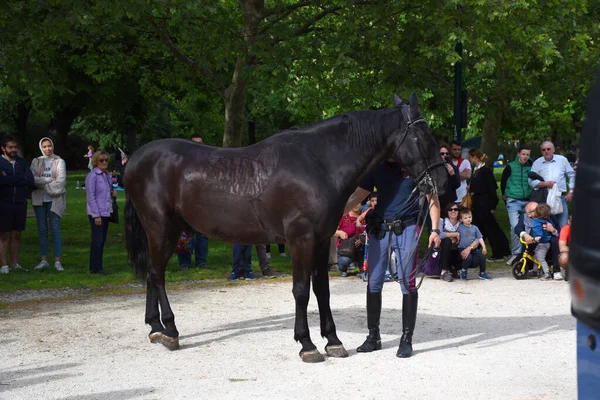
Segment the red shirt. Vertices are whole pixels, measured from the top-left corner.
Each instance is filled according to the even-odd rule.
[[[356,223],[357,217],[354,217],[349,214],[345,214],[338,225],[337,230],[341,230],[348,234],[349,238],[365,231],[364,227],[357,228]],[[338,236],[336,243],[336,247],[340,247],[339,246],[341,240]]]
[[[559,239],[559,241],[565,241],[568,247],[569,246],[570,246],[571,226],[568,224],[561,228]]]

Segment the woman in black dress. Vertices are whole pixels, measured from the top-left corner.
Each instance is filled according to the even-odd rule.
[[[495,214],[496,208],[499,200],[497,194],[498,187],[491,167],[486,165],[487,156],[479,149],[471,149],[469,152],[469,160],[473,168],[473,175],[470,182],[469,191],[472,196],[472,204],[473,224],[477,226],[484,238],[489,241],[493,254],[489,259],[493,261],[501,259],[511,254],[507,237],[501,229],[496,219]]]

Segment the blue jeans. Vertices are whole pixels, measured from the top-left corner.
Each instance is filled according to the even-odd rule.
[[[526,200],[520,200],[511,198],[507,198],[506,205],[509,221],[510,226],[511,248],[511,255],[519,255],[522,250],[522,244],[520,243],[519,236],[513,231],[518,222],[521,214],[524,214],[525,205],[530,201]]]
[[[106,240],[109,222],[110,217],[101,217],[102,225],[98,226],[96,225],[92,216],[88,215],[89,221],[90,221],[92,237],[90,249],[90,264],[89,266],[90,272],[98,272],[103,271],[103,265],[102,261],[103,257],[103,251]]]
[[[368,278],[368,291],[371,293],[378,293],[382,291],[386,272],[388,268],[388,245],[389,235],[392,235],[391,250],[396,253],[398,269],[398,276],[402,293],[407,294],[414,291],[415,285],[415,276],[414,272],[417,266],[418,250],[418,241],[417,243],[418,231],[416,225],[406,227],[401,235],[397,236],[391,232],[387,232],[384,238],[379,240],[372,235],[369,236],[368,259],[368,265],[369,269]],[[412,259],[408,258],[412,253]]]
[[[559,214],[552,215],[552,219],[558,224],[557,229],[559,230],[564,226],[568,224],[568,216],[569,218],[567,202],[564,196],[562,196],[562,200],[563,212]]]
[[[41,257],[48,257],[48,247],[49,243],[48,236],[48,228],[49,226],[52,239],[54,257],[59,259],[62,255],[62,242],[60,229],[61,217],[51,211],[52,202],[44,202],[42,206],[34,206],[34,211],[36,216],[38,229],[38,240]]]
[[[341,272],[346,272],[351,264],[354,262],[353,258],[345,256],[342,256],[338,254],[338,270]]]
[[[251,253],[252,247],[251,245],[233,244],[233,259],[232,272],[238,274],[240,270],[240,263],[246,274],[252,272],[251,257]]]
[[[478,250],[472,250],[467,258],[463,260],[462,265],[462,269],[466,270],[470,268],[474,268],[478,266],[480,270],[480,274],[486,272],[486,259],[482,252]],[[463,248],[458,250],[461,252],[465,249]]]
[[[196,255],[195,266],[202,266],[206,265],[207,261],[208,247],[208,238],[201,233],[197,232],[194,238],[194,246],[191,252],[178,254],[178,259],[180,267],[188,267],[191,265],[192,253],[193,251]],[[189,235],[192,236],[193,232]]]

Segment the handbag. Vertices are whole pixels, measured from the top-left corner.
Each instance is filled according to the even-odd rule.
[[[118,205],[115,197],[112,197],[112,211],[109,218],[109,222],[117,224],[119,224]]]
[[[467,193],[463,198],[460,203],[460,207],[463,208],[467,208],[472,210],[472,198],[471,193]]]
[[[432,276],[439,276],[441,273],[441,267],[440,258],[439,252],[435,253],[432,251],[423,268],[423,272],[427,275]]]
[[[347,239],[341,239],[340,242],[338,249],[338,254],[345,257],[354,258],[355,255],[357,250],[355,243],[356,239],[355,237],[351,237]]]

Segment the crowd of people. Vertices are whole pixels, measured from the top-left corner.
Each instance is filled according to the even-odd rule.
[[[540,276],[542,280],[564,280],[568,262],[568,244],[570,240],[570,226],[568,222],[568,203],[572,199],[575,183],[575,172],[566,158],[555,153],[554,144],[545,140],[541,145],[542,156],[534,161],[530,159],[531,149],[524,145],[519,148],[516,159],[504,166],[500,186],[502,198],[505,202],[510,226],[510,242],[501,228],[496,215],[496,209],[500,200],[497,194],[498,186],[494,177],[492,164],[488,163],[487,156],[479,149],[469,149],[468,160],[461,157],[462,147],[460,142],[454,141],[449,145],[442,143],[439,147],[440,156],[445,162],[448,178],[444,193],[439,198],[440,209],[443,215],[439,222],[441,244],[434,254],[439,254],[439,277],[448,283],[456,279],[466,280],[468,269],[479,268],[478,278],[485,280],[493,279],[486,273],[486,262],[491,261],[506,260],[509,266],[524,252],[521,238],[525,237],[540,263],[542,271],[529,271],[530,276]],[[373,209],[378,202],[378,192],[373,192],[367,197],[360,216],[355,208],[342,217],[333,238],[332,249],[329,264],[344,277],[348,276],[348,268],[360,265],[364,254],[358,251],[349,259],[344,240],[350,240],[361,232],[368,210]],[[549,189],[554,186],[559,194],[560,212],[555,212],[546,204]],[[386,275],[393,274],[399,263],[403,262],[396,253],[396,246],[392,244],[390,248],[394,253],[388,264]],[[492,252],[488,255],[485,239],[489,244]],[[356,240],[357,248],[365,240]],[[559,235],[564,236],[559,246]],[[531,199],[543,199],[539,203]],[[552,271],[546,259],[548,255]],[[431,229],[431,218],[427,226]],[[380,211],[379,217],[386,218]],[[396,274],[394,280],[400,280]]]
[[[469,269],[478,268],[478,279],[491,280],[486,268],[487,261],[508,260],[509,265],[522,251],[522,242],[534,247],[542,271],[529,271],[532,276],[540,275],[543,280],[562,280],[567,269],[570,238],[570,222],[567,203],[571,201],[575,184],[575,172],[565,157],[555,154],[554,144],[546,140],[541,145],[542,157],[532,162],[530,149],[524,146],[519,149],[517,158],[504,168],[500,188],[508,213],[510,227],[511,245],[495,217],[499,200],[492,166],[480,149],[469,149],[468,160],[461,157],[462,143],[455,141],[450,144],[440,144],[439,149],[448,177],[444,195],[419,194],[414,180],[401,165],[389,160],[378,165],[359,185],[348,201],[344,214],[332,238],[330,260],[342,277],[366,264],[368,268],[366,299],[368,335],[356,352],[371,352],[381,349],[380,321],[383,285],[390,275],[399,283],[402,294],[402,331],[397,356],[403,358],[412,356],[412,341],[417,317],[418,295],[416,280],[420,231],[424,218],[428,217],[428,247],[438,256],[441,279],[450,283],[453,279],[467,280]],[[17,140],[7,135],[0,142],[3,155],[0,159],[0,272],[6,274],[12,269],[22,269],[18,262],[18,252],[21,233],[25,228],[28,188],[37,220],[40,262],[34,269],[50,268],[48,248],[51,235],[55,269],[63,272],[61,222],[66,206],[66,168],[64,160],[54,153],[54,143],[47,137],[40,139],[39,146],[41,155],[33,160],[31,167],[17,153]],[[116,217],[116,195],[114,177],[108,170],[109,154],[88,145],[89,173],[85,180],[86,208],[91,230],[89,271],[94,274],[104,274],[103,251],[109,225]],[[194,252],[196,268],[207,268],[208,240],[201,232],[183,232],[177,252],[181,270],[190,269]],[[228,280],[256,279],[251,266],[251,245],[234,243],[232,270]],[[269,279],[277,274],[270,269],[269,244],[256,246],[262,276]],[[486,239],[493,254],[487,259]],[[193,136],[192,141],[202,143],[201,136]],[[279,253],[285,256],[285,248],[280,244]],[[552,270],[546,260],[549,254]]]

